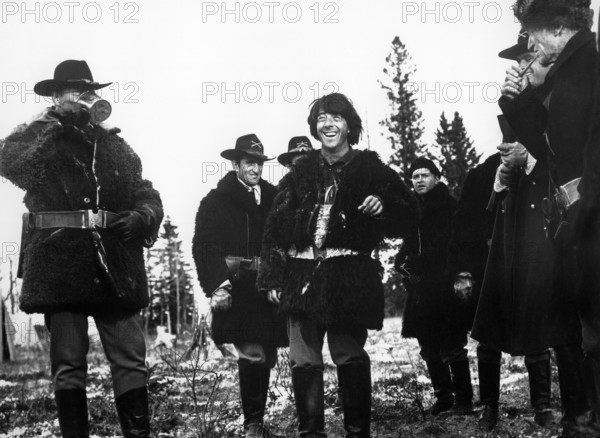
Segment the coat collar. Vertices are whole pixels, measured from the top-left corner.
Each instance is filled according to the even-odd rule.
[[[584,29],[575,34],[567,43],[555,62],[550,69],[547,75],[547,81],[551,79],[554,75],[561,67],[564,64],[581,48],[591,42],[594,42],[595,38],[595,34],[591,31],[587,29]]]

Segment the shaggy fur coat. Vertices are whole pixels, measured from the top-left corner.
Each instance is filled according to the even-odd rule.
[[[126,298],[120,299],[110,293],[103,282],[90,230],[69,228],[33,229],[26,235],[21,248],[23,282],[20,299],[20,308],[27,313],[42,313],[68,311],[92,314],[120,307],[130,310],[138,310],[147,305],[149,301],[143,251],[143,240],[154,242],[163,216],[162,204],[159,194],[148,180],[143,179],[140,159],[125,141],[116,134],[116,129],[109,131],[99,126],[89,127],[82,131],[53,121],[45,122],[36,121],[29,125],[21,125],[3,141],[0,151],[0,174],[25,191],[24,203],[30,212],[102,209],[117,213],[129,210],[143,211],[150,219],[139,241],[121,242],[108,230],[100,230],[107,255],[109,267],[118,289]],[[96,147],[96,163],[93,165],[94,143]]]
[[[324,247],[347,249],[363,253],[359,255],[333,257],[322,261],[294,258],[287,254],[293,246],[300,252],[312,247],[321,193],[324,184],[323,161],[320,150],[309,153],[296,164],[295,168],[283,178],[266,226],[259,272],[258,285],[261,290],[282,290],[280,309],[283,313],[309,317],[325,328],[353,325],[373,329],[382,329],[384,305],[381,264],[370,255],[385,237],[397,237],[415,234],[418,209],[415,199],[396,173],[384,164],[375,152],[361,151],[345,166],[339,170],[338,192],[332,208]],[[378,195],[383,202],[384,209],[381,215],[374,217],[362,213],[357,209],[368,195]]]
[[[250,258],[260,255],[261,242],[266,218],[276,193],[276,187],[261,179],[259,183],[261,190],[261,204],[257,206],[253,192],[249,192],[239,181],[235,172],[230,172],[218,182],[216,189],[209,192],[201,202],[196,217],[195,233],[193,239],[193,255],[197,270],[199,280],[205,294],[209,297],[223,283],[228,280],[232,283],[231,293],[233,300],[232,308],[226,311],[213,311],[211,326],[213,339],[217,344],[247,342],[274,343],[281,345],[286,344],[286,334],[284,326],[275,316],[275,309],[256,289],[256,272],[242,272],[239,278],[234,278],[228,270],[225,260],[226,255]]]
[[[431,191],[419,198],[421,209],[421,219],[419,223],[419,250],[417,254],[408,257],[405,264],[406,269],[420,280],[415,283],[405,282],[408,294],[406,305],[404,312],[402,333],[403,337],[414,337],[424,341],[435,338],[451,329],[453,316],[451,310],[453,303],[454,293],[445,275],[448,243],[450,238],[452,217],[456,209],[457,203],[456,199],[451,196],[447,187],[444,183],[438,182]]]

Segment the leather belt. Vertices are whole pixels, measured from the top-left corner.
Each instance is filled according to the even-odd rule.
[[[293,245],[288,252],[288,255],[293,258],[313,260],[323,260],[336,257],[366,255],[370,256],[369,253],[342,248],[324,248],[322,249],[311,247],[299,252]]]
[[[92,210],[78,210],[74,211],[56,211],[29,213],[24,213],[24,219],[28,219],[30,229],[63,228],[76,228],[83,229],[106,228],[121,217],[117,214],[104,210],[99,210],[95,212]]]

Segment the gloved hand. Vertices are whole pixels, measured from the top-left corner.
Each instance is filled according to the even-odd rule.
[[[506,187],[511,187],[516,184],[517,176],[517,170],[509,167],[502,163],[499,167],[499,180],[502,185]]]
[[[273,290],[268,291],[267,296],[267,300],[270,302],[274,304],[280,304],[280,300],[281,292],[282,291],[273,289]]]
[[[518,142],[511,143],[503,143],[496,148],[501,154],[502,163],[507,166],[513,168],[523,167],[527,165],[528,152],[522,144]]]
[[[215,290],[212,295],[210,299],[210,305],[213,310],[220,311],[225,311],[230,309],[232,305],[232,297],[228,290],[224,288],[220,288]]]
[[[115,233],[120,240],[127,242],[135,239],[141,235],[144,229],[146,221],[143,213],[133,210],[127,210],[118,214],[122,217],[107,227],[111,231]]]

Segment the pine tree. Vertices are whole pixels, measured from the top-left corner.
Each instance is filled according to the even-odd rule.
[[[410,164],[414,159],[423,154],[425,146],[420,142],[423,133],[422,122],[422,112],[417,108],[416,89],[410,81],[416,69],[406,48],[397,35],[392,42],[392,51],[386,58],[387,67],[382,70],[389,77],[386,83],[379,81],[381,87],[385,90],[391,106],[390,115],[379,124],[385,126],[388,131],[386,139],[390,141],[393,151],[389,164],[397,168],[401,177],[406,179]]]
[[[180,334],[181,329],[189,328],[193,325],[195,306],[192,284],[191,268],[189,263],[185,262],[181,248],[181,241],[178,237],[177,226],[167,217],[163,224],[163,230],[153,248],[148,251],[147,265],[148,280],[150,292],[150,303],[147,320],[147,327],[153,328],[159,325],[167,326],[170,333]]]
[[[469,169],[478,164],[481,154],[477,154],[472,141],[468,136],[462,118],[456,111],[453,120],[449,123],[444,113],[441,114],[440,121],[440,126],[436,133],[436,148],[434,156],[440,163],[442,174],[447,181],[448,187],[450,191],[456,198],[460,197],[461,191]]]

